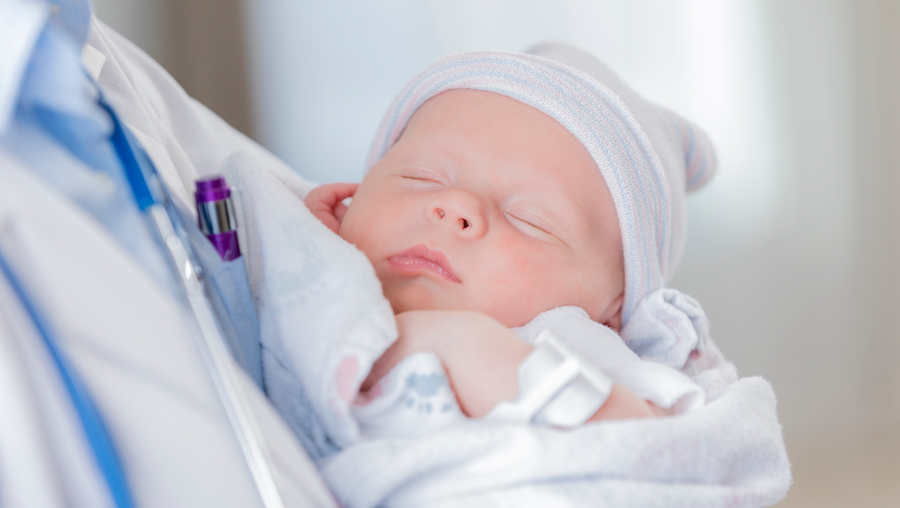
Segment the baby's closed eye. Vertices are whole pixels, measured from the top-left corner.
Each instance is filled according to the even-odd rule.
[[[553,228],[545,221],[536,215],[523,211],[516,210],[504,212],[507,218],[511,224],[522,232],[539,240],[554,243],[561,241],[557,236]]]
[[[412,185],[425,187],[436,186],[443,186],[447,185],[446,177],[430,171],[412,169],[414,170],[407,170],[399,175],[402,180]]]

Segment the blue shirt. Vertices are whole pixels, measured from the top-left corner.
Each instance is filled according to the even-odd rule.
[[[110,139],[113,127],[111,117],[98,103],[99,91],[82,66],[81,55],[90,25],[91,11],[87,0],[5,0],[0,13],[0,53],[0,148],[18,158],[48,185],[77,204],[101,224],[163,285],[172,287],[171,277],[163,254],[137,207]]]

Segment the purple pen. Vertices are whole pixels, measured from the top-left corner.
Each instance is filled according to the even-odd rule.
[[[231,261],[241,256],[237,235],[237,227],[230,189],[227,185],[224,177],[216,176],[196,181],[196,188],[195,196],[198,213],[198,226],[203,233],[213,244],[223,261]]]

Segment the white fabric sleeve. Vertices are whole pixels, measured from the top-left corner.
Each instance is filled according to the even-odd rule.
[[[538,336],[533,350],[518,367],[518,381],[519,393],[516,401],[498,403],[485,419],[517,423],[532,423],[567,428],[572,428],[584,423],[606,402],[613,388],[613,381],[607,376],[592,367],[559,340],[551,330],[545,330]]]
[[[465,419],[439,359],[431,353],[416,353],[405,358],[392,369],[367,392],[359,397],[351,408],[351,414],[359,424],[361,438],[368,439],[399,437],[409,438],[421,436],[439,428],[447,426]]]

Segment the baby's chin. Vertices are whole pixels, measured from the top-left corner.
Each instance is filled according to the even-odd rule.
[[[395,314],[408,311],[421,310],[463,310],[476,311],[491,315],[491,313],[477,307],[461,288],[448,289],[440,284],[423,277],[397,285],[384,284],[384,294],[390,303]]]
[[[458,308],[448,306],[449,302],[443,301],[445,298],[439,298],[434,294],[432,289],[420,284],[409,284],[398,287],[389,289],[385,289],[385,296],[388,300],[395,314],[408,311],[421,310],[445,310]]]
[[[424,310],[462,310],[479,312],[493,318],[508,328],[525,325],[538,314],[529,315],[520,308],[511,309],[503,308],[484,308],[469,299],[459,298],[437,292],[426,284],[413,283],[394,288],[385,289],[385,295],[390,303],[395,314],[409,311]]]

